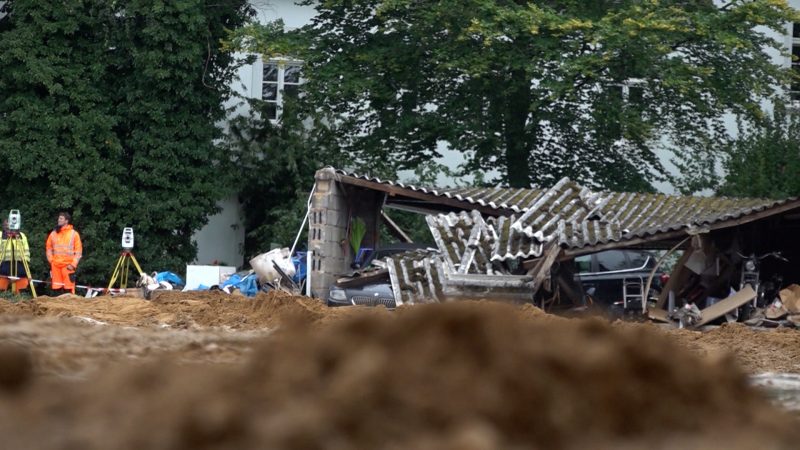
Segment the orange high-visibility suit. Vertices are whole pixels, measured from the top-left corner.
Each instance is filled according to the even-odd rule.
[[[46,244],[46,255],[51,267],[52,286],[53,290],[65,289],[75,293],[75,278],[74,274],[78,264],[82,256],[82,243],[78,232],[74,230],[72,224],[66,224],[56,231],[55,229],[49,234]]]

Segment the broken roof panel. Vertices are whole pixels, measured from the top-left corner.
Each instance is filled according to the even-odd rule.
[[[441,251],[444,262],[449,270],[454,273],[474,273],[491,274],[495,273],[495,269],[491,263],[491,258],[494,251],[494,237],[489,233],[484,220],[479,212],[474,210],[469,213],[465,212],[425,216],[435,242]]]
[[[493,253],[491,257],[491,261],[506,261],[516,259],[522,259],[540,256],[543,248],[543,243],[545,240],[540,233],[535,233],[533,237],[529,237],[511,226],[518,221],[513,215],[509,217],[494,217],[486,219],[487,227],[489,231],[494,237]]]
[[[388,257],[385,260],[397,306],[413,304],[433,303],[445,301],[443,274],[445,269],[441,256],[436,252],[421,250],[422,251],[408,252]]]
[[[591,191],[578,185],[567,178],[563,178],[553,187],[544,191],[536,200],[525,208],[526,210],[512,226],[516,230],[530,237],[534,237],[534,233],[541,232],[548,241],[556,234],[559,220],[572,221],[582,221],[592,218],[596,212],[595,205],[587,202]]]
[[[478,299],[506,300],[520,302],[530,301],[533,294],[533,277],[525,275],[512,275],[496,273],[492,275],[475,273],[470,274],[454,273],[448,268],[440,254],[428,251],[416,251],[385,258],[385,260],[397,306],[414,304],[437,303],[453,300]]]

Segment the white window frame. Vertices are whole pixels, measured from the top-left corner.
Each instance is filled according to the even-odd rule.
[[[275,117],[269,117],[269,121],[276,122],[281,118],[283,110],[284,91],[286,86],[297,86],[298,94],[299,95],[300,86],[304,83],[301,72],[297,82],[286,82],[286,70],[290,67],[299,67],[302,71],[303,62],[299,60],[283,58],[264,59],[261,68],[261,91],[260,99],[266,102],[275,104]],[[274,65],[277,69],[277,76],[275,81],[267,80],[265,76],[267,68]],[[274,99],[270,99],[266,98],[267,88],[268,84],[276,86],[276,94]]]

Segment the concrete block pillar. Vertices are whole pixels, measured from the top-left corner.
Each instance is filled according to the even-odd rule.
[[[313,253],[310,263],[311,294],[316,298],[327,299],[329,286],[333,283],[337,275],[346,272],[351,262],[347,250],[347,237],[348,209],[345,194],[341,186],[337,183],[335,170],[331,168],[325,168],[315,172],[316,188],[311,201],[311,209],[309,215],[309,228],[308,249]]]

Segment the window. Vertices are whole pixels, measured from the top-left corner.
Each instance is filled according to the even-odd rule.
[[[271,120],[277,120],[281,115],[284,99],[291,97],[297,97],[299,94],[299,87],[302,81],[301,74],[301,63],[278,60],[264,61],[263,71],[262,92],[262,98],[267,104],[267,118]]]
[[[652,268],[655,264],[655,257],[654,255],[644,251],[628,251],[627,254],[630,261],[630,269],[639,269],[647,264],[647,268]]]
[[[574,258],[577,273],[581,273],[590,272],[592,271],[591,266],[591,255],[584,255]]]

